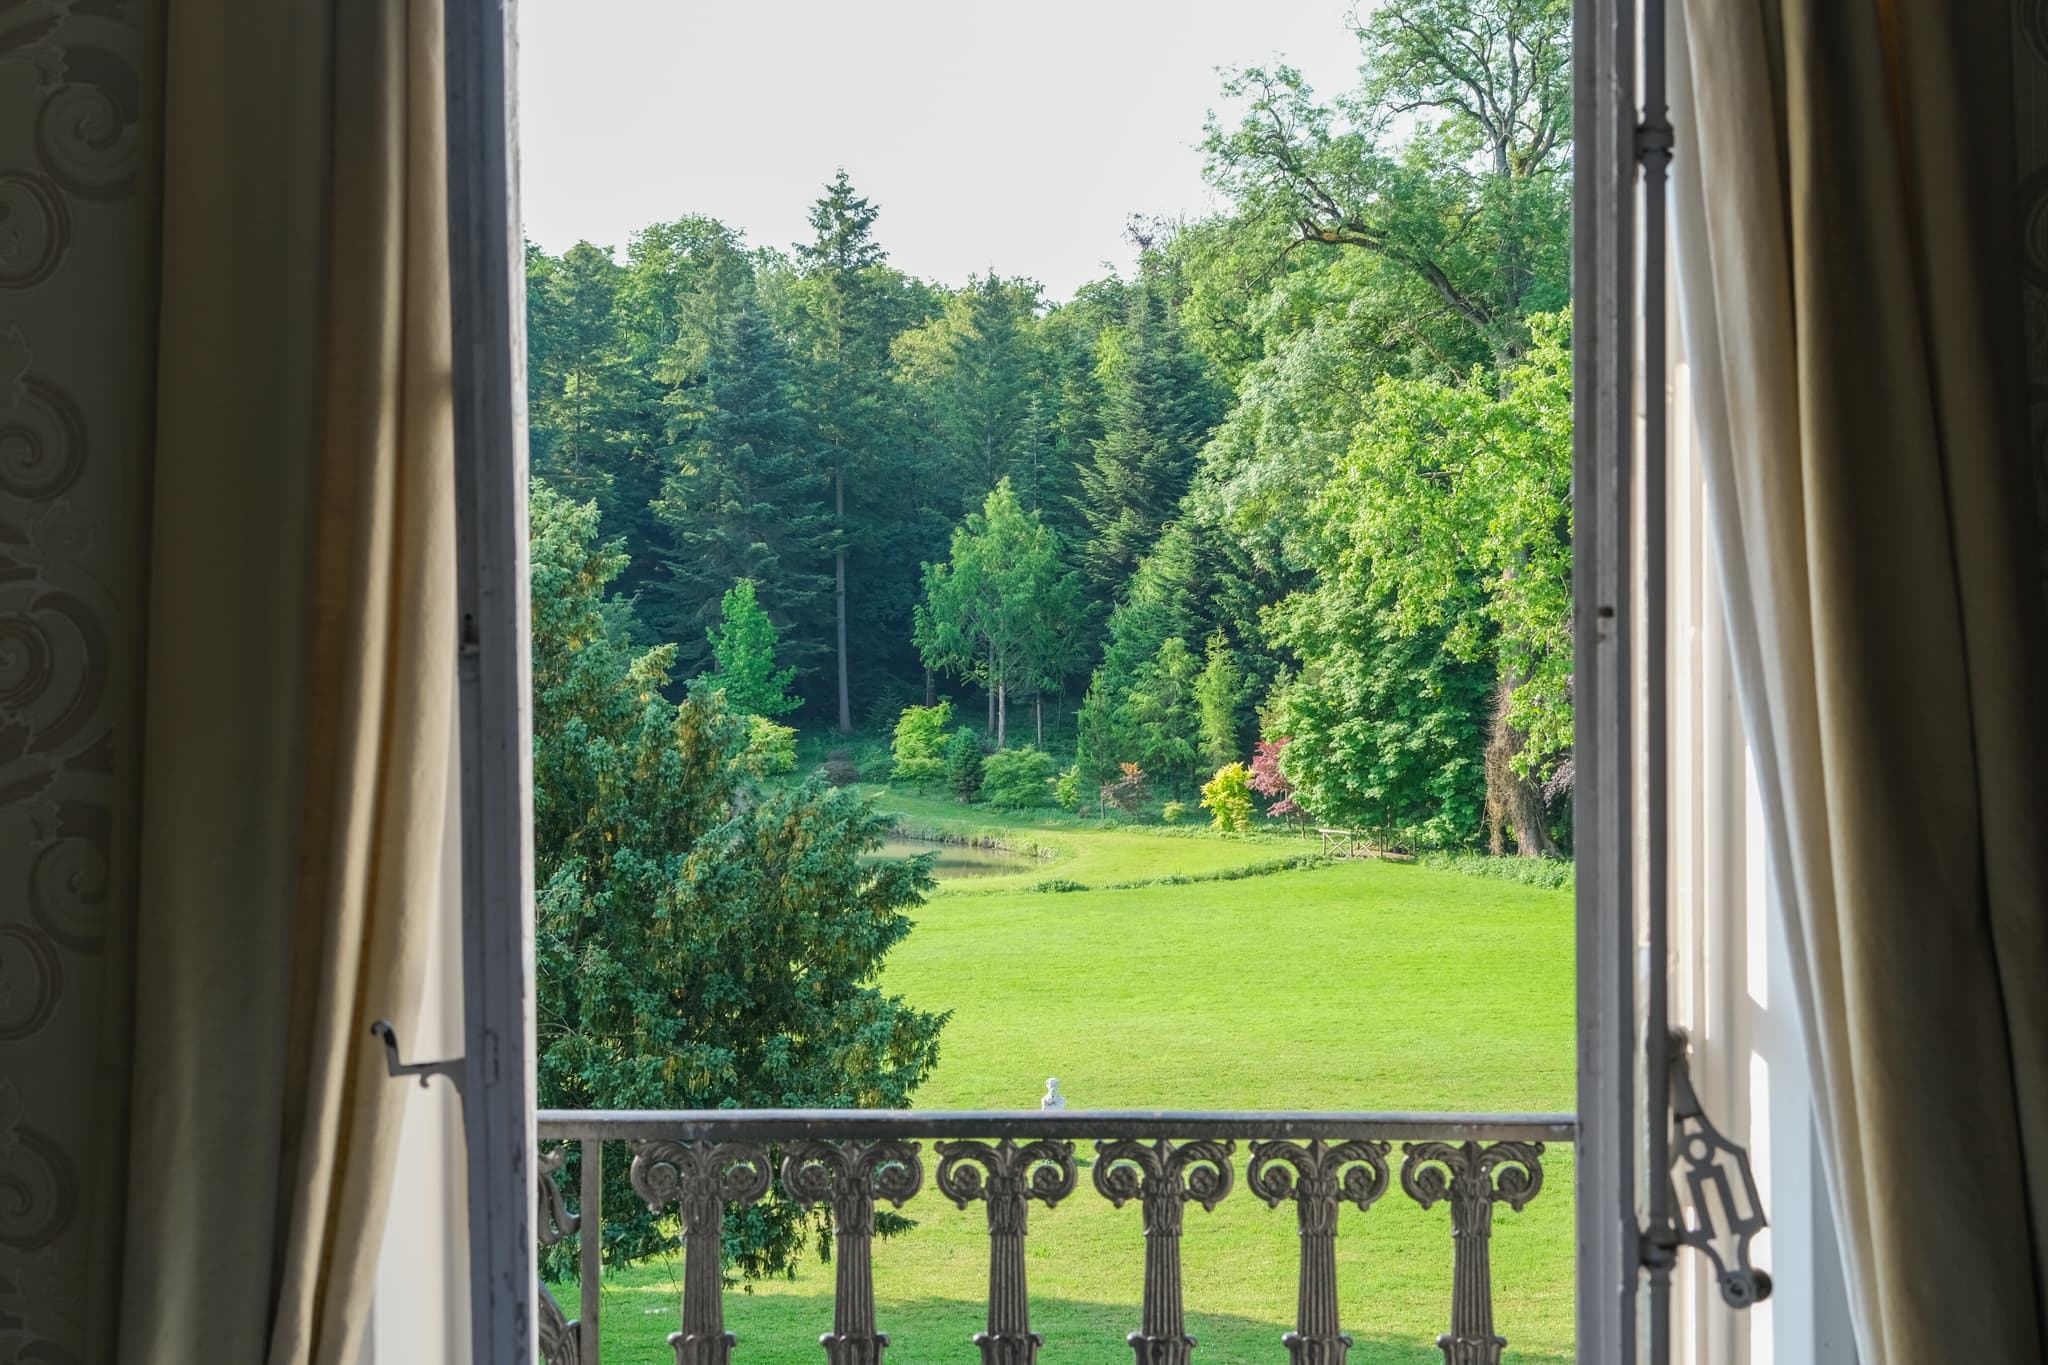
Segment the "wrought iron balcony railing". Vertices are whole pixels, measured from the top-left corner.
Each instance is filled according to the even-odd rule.
[[[683,1238],[684,1272],[679,1331],[669,1337],[679,1365],[726,1365],[737,1339],[724,1328],[722,1242],[724,1211],[759,1200],[776,1180],[795,1202],[829,1208],[834,1236],[835,1296],[832,1331],[820,1339],[829,1365],[879,1365],[888,1341],[877,1319],[871,1271],[877,1201],[902,1206],[924,1189],[930,1141],[931,1184],[958,1206],[985,1205],[989,1242],[987,1329],[974,1338],[984,1365],[1031,1365],[1043,1340],[1031,1328],[1023,1252],[1030,1203],[1053,1205],[1075,1194],[1080,1182],[1077,1143],[1091,1142],[1093,1190],[1116,1206],[1138,1205],[1144,1244],[1144,1277],[1138,1329],[1127,1338],[1139,1365],[1188,1365],[1195,1346],[1184,1322],[1180,1251],[1186,1205],[1212,1209],[1241,1183],[1272,1208],[1293,1203],[1299,1232],[1299,1294],[1295,1330],[1283,1337],[1292,1365],[1343,1365],[1350,1343],[1338,1320],[1335,1243],[1342,1206],[1368,1210],[1394,1183],[1423,1209],[1448,1201],[1453,1255],[1449,1330],[1437,1339],[1447,1365],[1495,1365],[1506,1342],[1494,1330],[1490,1251],[1494,1204],[1522,1208],[1542,1190],[1544,1144],[1573,1141],[1576,1124],[1570,1114],[1502,1114],[1083,1111],[935,1112],[725,1110],[661,1112],[543,1111],[539,1228],[545,1246],[581,1231],[580,1319],[572,1322],[543,1290],[542,1356],[548,1365],[599,1365],[600,1319],[599,1210],[605,1144],[623,1144],[631,1153],[631,1186],[656,1211],[675,1211]],[[572,1141],[581,1145],[580,1209],[572,1217],[556,1180]]]

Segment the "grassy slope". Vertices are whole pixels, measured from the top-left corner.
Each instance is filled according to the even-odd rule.
[[[1264,861],[1299,846],[1143,829],[1098,831],[1056,818],[1008,822],[1018,836],[1061,851],[1044,869],[940,892],[890,964],[886,985],[924,1006],[953,1009],[938,1070],[918,1096],[926,1108],[1029,1107],[1054,1073],[1077,1107],[1475,1109],[1570,1109],[1573,1097],[1570,896],[1411,866],[1359,863],[1225,882],[1053,895],[1018,889],[1050,875],[1088,883],[1207,872]],[[1033,1210],[1030,1269],[1035,1327],[1047,1337],[1047,1360],[1078,1365],[1127,1365],[1142,1266],[1138,1211],[1115,1211],[1085,1184],[1057,1210]],[[1447,1313],[1451,1252],[1446,1209],[1421,1211],[1395,1191],[1366,1215],[1346,1214],[1339,1245],[1342,1303],[1357,1365],[1441,1360],[1432,1342]],[[1188,1212],[1186,1296],[1200,1360],[1276,1360],[1293,1311],[1296,1260],[1291,1212],[1270,1211],[1240,1188],[1213,1213]],[[987,1268],[981,1210],[957,1211],[928,1188],[909,1208],[922,1226],[877,1249],[877,1290],[892,1363],[973,1360]],[[1571,1346],[1570,1153],[1546,1157],[1547,1189],[1525,1213],[1498,1215],[1495,1250],[1496,1315],[1512,1361],[1567,1360]],[[728,1294],[728,1316],[746,1365],[815,1364],[831,1312],[831,1270],[812,1262],[795,1280]],[[606,1361],[668,1362],[682,1273],[680,1262],[643,1264],[606,1281]],[[884,796],[913,825],[987,829],[996,818],[939,802]]]

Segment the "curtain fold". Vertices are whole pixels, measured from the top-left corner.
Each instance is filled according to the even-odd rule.
[[[454,537],[441,8],[434,0],[342,0],[282,7],[245,0],[194,0],[171,9],[166,33],[164,222],[145,715],[133,1098],[118,1352],[123,1362],[268,1361],[275,1365],[354,1365],[368,1308],[404,1098],[366,1029],[387,1016],[409,1035],[438,891],[454,695]]]
[[[1791,943],[1824,1156],[1865,1361],[2048,1360],[2048,738],[2042,708],[2047,661],[2027,423],[2008,24],[2004,6],[1835,5],[1814,0],[1688,0],[1674,64],[1682,152],[1675,165],[1678,289],[1737,672],[1767,818],[1771,872]]]

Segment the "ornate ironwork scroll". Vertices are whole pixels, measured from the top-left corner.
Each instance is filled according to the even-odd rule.
[[[1234,1178],[1232,1141],[1201,1140],[1178,1145],[1163,1139],[1149,1146],[1133,1140],[1099,1141],[1093,1177],[1097,1190],[1119,1207],[1135,1197],[1141,1203],[1146,1244],[1141,1330],[1127,1336],[1138,1365],[1188,1365],[1196,1342],[1185,1330],[1180,1249],[1185,1203],[1191,1199],[1210,1211],[1230,1192]]]
[[[1671,1038],[1670,1071],[1674,1133],[1671,1156],[1671,1178],[1684,1190],[1692,1216],[1676,1232],[1677,1242],[1697,1248],[1711,1260],[1725,1303],[1742,1310],[1769,1297],[1773,1286],[1769,1274],[1750,1263],[1751,1243],[1767,1222],[1747,1151],[1721,1133],[1706,1116],[1689,1077],[1686,1035],[1675,1030]]]
[[[1446,1198],[1450,1199],[1454,1254],[1451,1330],[1437,1339],[1447,1365],[1498,1365],[1506,1340],[1494,1332],[1490,1264],[1490,1243],[1493,1203],[1502,1202],[1518,1211],[1537,1195],[1542,1185],[1541,1144],[1515,1141],[1493,1143],[1424,1141],[1405,1144],[1401,1180],[1404,1190],[1425,1209]]]
[[[727,1365],[737,1338],[725,1330],[722,1307],[722,1234],[725,1207],[751,1205],[768,1191],[774,1168],[764,1149],[748,1143],[684,1143],[657,1139],[634,1143],[630,1177],[633,1189],[655,1212],[672,1204],[677,1208],[685,1247],[685,1274],[680,1330],[667,1337],[679,1365]]]
[[[882,1198],[900,1207],[922,1187],[923,1169],[918,1144],[894,1139],[867,1141],[801,1141],[787,1148],[781,1171],[783,1190],[800,1205],[829,1204],[834,1227],[836,1271],[833,1331],[819,1338],[830,1365],[879,1365],[889,1340],[876,1326],[872,1271],[875,1201]]]
[[[537,1204],[536,1235],[541,1247],[552,1247],[579,1230],[582,1218],[568,1214],[564,1197],[554,1178],[566,1161],[568,1149],[565,1143],[541,1155],[537,1163]],[[582,1365],[578,1323],[569,1320],[543,1281],[539,1286],[538,1309],[538,1337],[540,1358],[545,1365]]]
[[[1290,1199],[1296,1204],[1300,1243],[1299,1283],[1296,1330],[1283,1337],[1293,1365],[1344,1365],[1352,1339],[1341,1332],[1337,1300],[1335,1246],[1339,1206],[1347,1201],[1366,1211],[1386,1190],[1390,1180],[1385,1141],[1345,1141],[1332,1146],[1318,1138],[1305,1145],[1291,1141],[1254,1141],[1246,1176],[1247,1186],[1271,1207]]]
[[[1078,1173],[1071,1143],[1057,1140],[1035,1140],[1022,1145],[1006,1138],[995,1145],[980,1141],[940,1141],[934,1147],[942,1158],[935,1177],[939,1190],[961,1208],[978,1199],[985,1203],[990,1243],[989,1291],[986,1330],[973,1337],[984,1365],[1033,1365],[1042,1337],[1030,1330],[1024,1249],[1029,1201],[1036,1198],[1050,1207],[1074,1191]]]

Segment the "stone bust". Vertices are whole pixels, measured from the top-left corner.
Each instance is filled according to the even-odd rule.
[[[1067,1099],[1060,1091],[1060,1083],[1056,1077],[1049,1077],[1046,1082],[1046,1090],[1040,1101],[1040,1110],[1063,1110],[1067,1108]]]

